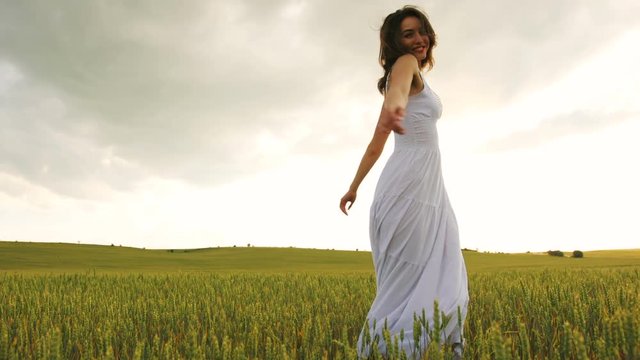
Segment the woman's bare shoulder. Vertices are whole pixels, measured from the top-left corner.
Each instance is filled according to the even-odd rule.
[[[410,90],[409,95],[412,96],[422,91],[424,86],[420,73],[420,69],[416,57],[411,54],[404,54],[396,60],[391,70],[391,78],[405,79],[410,85]]]
[[[417,58],[414,55],[410,54],[404,54],[399,57],[396,61],[392,67],[392,70],[399,67],[405,69],[419,69],[419,66]]]

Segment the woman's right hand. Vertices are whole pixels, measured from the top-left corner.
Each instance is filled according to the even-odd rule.
[[[400,106],[389,107],[387,106],[383,106],[381,113],[379,124],[380,128],[387,132],[394,131],[401,135],[405,133],[405,129],[402,125],[405,114],[405,109]]]
[[[349,211],[351,207],[355,201],[357,195],[355,191],[353,191],[349,190],[341,199],[340,204],[340,208],[342,212],[346,215],[348,215],[347,210],[348,209]],[[347,209],[347,203],[350,203]]]

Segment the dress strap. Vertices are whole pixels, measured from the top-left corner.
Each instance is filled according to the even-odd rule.
[[[391,73],[391,72],[390,70],[386,77],[385,88],[385,95],[387,94],[389,86],[389,81]]]

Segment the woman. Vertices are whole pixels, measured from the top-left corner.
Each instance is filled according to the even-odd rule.
[[[382,338],[382,327],[386,324],[392,339],[403,333],[403,340],[399,347],[409,355],[417,355],[426,348],[430,340],[423,328],[420,334],[414,334],[414,315],[419,317],[425,314],[430,328],[434,323],[434,301],[438,302],[439,313],[443,313],[450,320],[439,335],[441,343],[451,344],[455,354],[461,358],[463,345],[462,328],[467,313],[468,293],[466,269],[459,242],[457,223],[443,183],[436,125],[443,109],[439,99],[422,77],[422,70],[426,67],[433,68],[432,51],[436,44],[435,33],[425,14],[415,7],[407,6],[387,16],[380,31],[381,40],[379,61],[385,72],[378,82],[378,89],[384,96],[384,102],[373,137],[363,157],[351,186],[340,202],[340,208],[346,214],[355,201],[358,187],[380,155],[390,132],[394,131],[395,147],[379,179],[370,211],[370,237],[377,284],[376,296],[358,341],[359,356],[367,357],[371,350],[371,341],[364,335],[368,332],[373,338],[377,334],[380,339],[378,346],[382,354],[386,353],[390,346]]]

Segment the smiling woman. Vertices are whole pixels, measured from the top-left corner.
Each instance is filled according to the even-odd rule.
[[[408,6],[387,16],[380,31],[380,63],[385,72],[377,87],[384,96],[384,102],[373,137],[363,157],[351,186],[340,202],[340,208],[346,214],[355,201],[358,187],[380,155],[391,131],[395,131],[395,147],[379,179],[370,211],[370,240],[376,276],[376,295],[358,340],[359,356],[369,357],[377,351],[393,358],[398,345],[392,338],[398,338],[400,349],[407,355],[421,358],[435,336],[442,337],[434,342],[451,344],[456,359],[462,359],[463,341],[462,330],[469,300],[466,268],[460,247],[457,222],[443,182],[436,124],[442,113],[442,105],[439,98],[423,78],[422,69],[433,66],[432,50],[436,44],[434,31],[425,14],[417,8]],[[442,333],[434,329],[442,325]]]
[[[437,44],[435,32],[426,15],[416,8],[406,7],[401,10],[399,10],[387,17],[380,31],[380,45],[379,62],[384,70],[384,74],[379,80],[378,85],[378,89],[382,94],[386,86],[387,78],[394,64],[398,58],[407,53],[407,49],[410,49],[412,54],[414,54],[419,62],[420,69],[427,67],[429,71],[434,67],[433,49]]]

